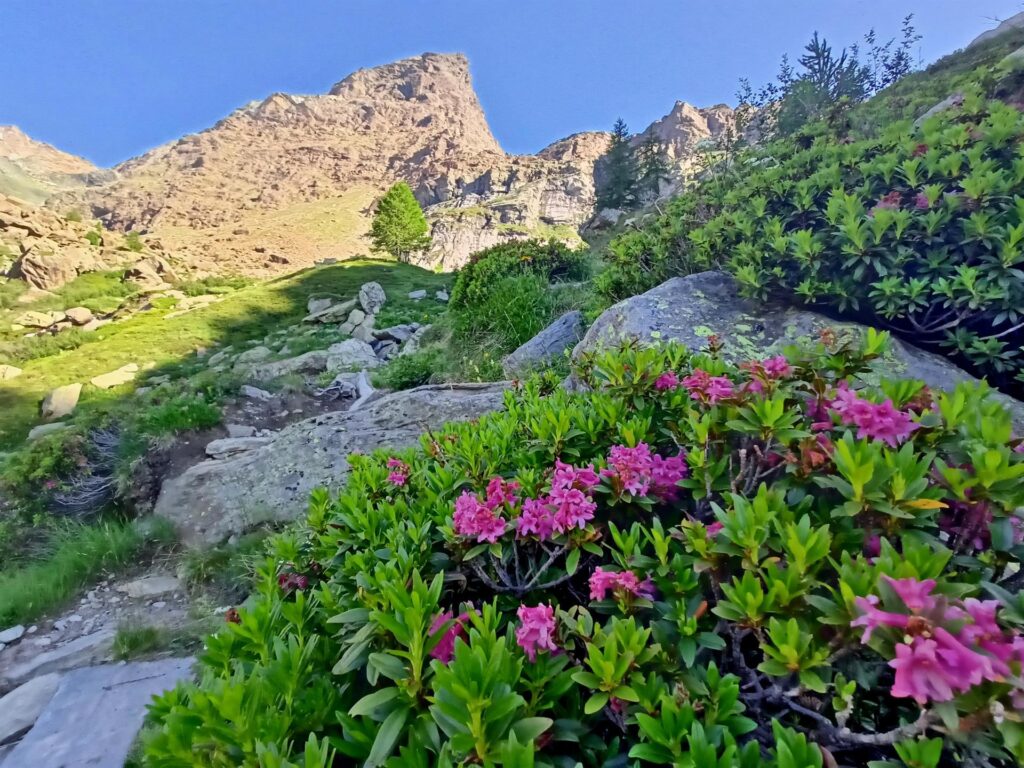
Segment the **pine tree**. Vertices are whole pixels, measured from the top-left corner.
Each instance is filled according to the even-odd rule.
[[[636,159],[637,186],[639,197],[647,199],[656,199],[660,193],[661,183],[671,180],[670,169],[665,144],[654,135],[650,133],[636,149],[635,155]]]
[[[387,253],[399,260],[406,260],[411,253],[425,249],[430,246],[429,226],[422,210],[407,182],[398,182],[391,187],[380,200],[370,230],[373,251]]]
[[[597,196],[597,209],[611,208],[616,209],[626,208],[634,203],[636,196],[637,174],[633,153],[629,143],[629,133],[625,122],[620,118],[614,123],[610,147],[604,157],[605,165],[605,180]]]

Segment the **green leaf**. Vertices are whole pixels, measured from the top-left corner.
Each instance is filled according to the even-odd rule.
[[[390,687],[376,691],[365,696],[355,703],[349,710],[349,716],[371,715],[378,708],[388,703],[392,700],[400,693],[400,689],[396,687]]]
[[[567,574],[571,575],[575,573],[579,563],[581,553],[581,549],[573,549],[566,558],[566,570]]]
[[[592,695],[585,704],[584,710],[585,714],[590,715],[594,714],[602,709],[607,703],[609,699],[609,694],[601,692]]]
[[[393,711],[385,720],[378,731],[363,768],[377,768],[385,762],[391,754],[403,731],[404,726],[409,714],[409,710],[405,708],[400,708]]]
[[[531,717],[521,719],[512,725],[512,731],[520,742],[524,742],[534,740],[550,728],[554,722],[552,719],[544,717]]]

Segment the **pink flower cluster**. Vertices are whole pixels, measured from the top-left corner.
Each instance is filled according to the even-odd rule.
[[[597,507],[590,494],[591,490],[601,481],[592,464],[578,469],[557,459],[549,493],[537,499],[525,499],[522,511],[516,522],[517,536],[522,537],[533,535],[544,541],[555,534],[563,534],[575,528],[583,528],[593,517]]]
[[[842,424],[858,426],[858,438],[869,438],[882,441],[891,447],[895,447],[908,439],[919,426],[912,419],[910,414],[896,409],[890,399],[879,404],[860,398],[855,391],[845,386],[840,386],[836,398],[828,405],[839,416]]]
[[[541,604],[534,607],[521,605],[516,613],[521,623],[515,632],[517,643],[524,651],[528,659],[532,662],[536,660],[538,652],[543,650],[554,651],[559,650],[554,641],[555,629],[554,610],[551,605]]]
[[[745,387],[750,391],[759,393],[764,391],[766,384],[786,378],[792,374],[792,367],[785,356],[780,355],[758,361],[752,361],[742,364],[742,368],[750,372],[752,379]]]
[[[453,527],[456,534],[469,538],[475,538],[478,543],[495,543],[506,531],[506,521],[502,516],[499,508],[505,504],[515,504],[514,490],[519,486],[514,482],[507,482],[495,476],[488,485],[486,500],[482,502],[476,495],[469,491],[464,491],[456,501],[453,519]]]
[[[964,693],[985,680],[1002,681],[1011,674],[1010,662],[1024,662],[1024,638],[1006,633],[996,622],[997,601],[981,601],[971,598],[953,603],[932,593],[936,584],[935,580],[899,579],[884,577],[909,613],[884,611],[879,608],[880,599],[874,595],[855,599],[855,605],[862,613],[850,626],[864,627],[862,642],[867,643],[875,631],[888,627],[900,630],[894,658],[888,664],[896,671],[891,693],[896,698],[912,698],[920,705],[951,700],[956,693]]]
[[[454,658],[455,642],[460,637],[465,639],[467,635],[465,627],[465,623],[469,621],[469,613],[462,613],[457,619],[451,610],[438,615],[433,621],[429,630],[431,638],[436,636],[448,622],[452,622],[430,652],[430,656],[440,661],[444,664],[448,664]]]
[[[408,464],[396,458],[389,458],[387,462],[387,468],[391,470],[387,478],[388,482],[395,486],[400,487],[405,486],[408,480],[411,470]]]
[[[592,574],[589,581],[591,600],[604,600],[609,592],[652,600],[654,596],[654,585],[648,577],[642,581],[631,571],[627,571],[616,573],[597,567]]]
[[[685,462],[686,455],[684,452],[672,457],[663,457],[653,453],[647,443],[640,443],[634,447],[618,445],[611,447],[608,458],[608,467],[601,474],[610,478],[617,493],[628,493],[633,496],[643,496],[652,494],[663,500],[672,500],[678,492],[677,483],[688,475],[688,468]]]
[[[734,387],[730,379],[724,376],[713,377],[707,372],[701,369],[695,369],[691,375],[684,378],[681,383],[690,393],[691,399],[707,404],[714,404],[722,400],[730,398],[734,395]]]
[[[655,388],[659,391],[664,391],[678,388],[680,385],[680,381],[677,375],[674,371],[668,371],[661,374],[655,382]]]

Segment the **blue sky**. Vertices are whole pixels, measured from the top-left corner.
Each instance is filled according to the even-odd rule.
[[[76,0],[0,0],[0,124],[15,123],[33,136],[108,166],[166,141],[209,126],[241,104],[276,91],[320,93],[353,70],[428,51],[460,51],[469,55],[475,84],[495,135],[509,152],[531,152],[574,131],[607,128],[619,114],[637,131],[668,111],[677,98],[702,106],[734,99],[738,77],[747,75],[760,82],[775,72],[782,52],[797,53],[815,29],[837,44],[855,42],[872,25],[882,34],[896,33],[902,16],[912,11],[923,38],[919,50],[926,62],[963,45],[1000,19],[1024,9],[1021,0],[639,0],[613,3],[599,0]]]

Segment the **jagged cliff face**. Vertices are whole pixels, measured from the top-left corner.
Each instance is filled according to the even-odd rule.
[[[48,144],[32,139],[15,126],[0,126],[0,193],[37,205],[56,192],[83,186],[91,176],[95,176],[101,172],[89,161],[62,151]]]
[[[369,252],[366,237],[375,199],[398,178],[409,182],[432,222],[434,246],[417,259],[422,265],[452,270],[464,264],[474,251],[505,240],[541,235],[578,243],[578,229],[592,216],[600,158],[607,149],[608,134],[594,132],[572,135],[531,156],[507,156],[492,134],[471,82],[468,63],[464,55],[428,54],[353,73],[322,95],[300,96],[277,93],[239,109],[209,129],[158,148],[113,169],[112,177],[52,197],[47,204],[56,211],[78,208],[101,219],[109,229],[156,232],[169,251],[201,270],[261,275],[291,270],[325,258],[345,258]],[[681,178],[688,172],[695,147],[704,139],[714,138],[731,125],[731,110],[723,106],[700,111],[680,101],[670,114],[647,129],[664,141]]]
[[[698,108],[684,101],[677,101],[669,113],[653,123],[633,139],[634,146],[652,135],[664,144],[673,175],[673,187],[688,180],[698,168],[702,151],[713,147],[728,134],[735,132],[735,113],[732,107],[722,104],[706,108]]]

